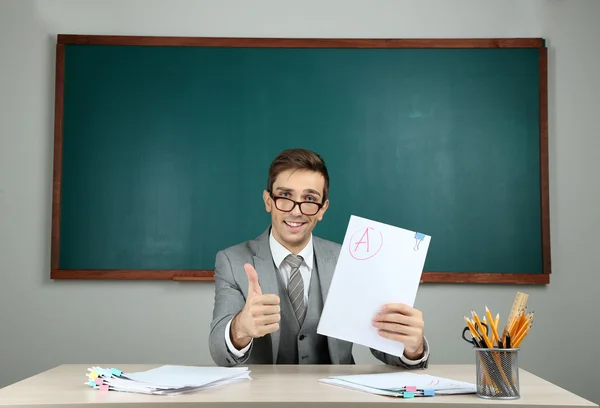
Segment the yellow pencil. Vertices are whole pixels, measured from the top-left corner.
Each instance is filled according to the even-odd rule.
[[[519,347],[522,342],[528,333],[529,329],[530,329],[531,325],[528,325],[523,328],[523,329],[517,336],[513,347]]]
[[[527,335],[532,325],[533,316],[533,312],[532,312],[528,314],[526,321],[519,333],[517,333],[515,341],[516,341],[514,347],[518,347],[522,342]]]
[[[495,324],[490,311],[487,306],[485,307],[486,311],[486,316],[487,316],[491,326],[492,341],[494,341],[499,342],[499,338]]]
[[[474,319],[481,331],[482,336],[485,343],[488,348],[493,348],[493,346],[490,342],[486,334],[485,328],[479,318],[476,312],[472,310],[472,314]]]

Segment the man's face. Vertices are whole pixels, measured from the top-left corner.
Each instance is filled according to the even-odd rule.
[[[323,207],[314,215],[306,215],[301,212],[299,206],[295,205],[291,212],[280,211],[277,206],[286,209],[284,200],[278,200],[277,205],[266,190],[263,195],[267,212],[271,212],[272,224],[272,231],[275,239],[296,255],[308,242],[311,234],[317,222],[321,220],[328,206],[328,201],[325,202]],[[307,202],[322,203],[325,180],[321,173],[304,170],[286,170],[278,175],[272,186],[272,194],[274,198],[283,197],[299,202]],[[305,204],[302,209],[307,212]]]

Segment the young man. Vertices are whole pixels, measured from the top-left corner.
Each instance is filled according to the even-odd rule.
[[[316,330],[334,271],[340,249],[339,244],[312,236],[313,228],[323,217],[328,207],[329,176],[324,161],[316,153],[302,149],[292,149],[281,152],[270,165],[267,187],[263,194],[266,211],[271,214],[271,226],[257,238],[220,251],[216,257],[215,274],[216,292],[209,341],[211,355],[216,364],[223,366],[234,366],[240,364],[353,364],[352,343],[316,334]],[[405,347],[404,356],[398,357],[371,349],[372,354],[384,363],[409,368],[426,368],[429,354],[427,342],[423,334],[424,322],[420,311],[403,304],[382,304],[382,312],[373,316],[372,323],[382,337],[403,342]]]

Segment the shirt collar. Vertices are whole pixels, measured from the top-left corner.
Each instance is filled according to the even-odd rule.
[[[281,264],[284,260],[291,252],[275,239],[271,230],[269,237],[269,243],[272,256],[275,264],[278,269],[280,268]],[[302,257],[308,267],[312,272],[313,264],[313,255],[314,251],[313,247],[312,234],[311,235],[308,243],[302,250],[298,255]]]

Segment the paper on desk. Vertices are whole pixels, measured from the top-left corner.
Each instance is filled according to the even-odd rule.
[[[158,384],[163,387],[181,387],[206,385],[221,381],[229,378],[236,377],[240,374],[245,373],[248,369],[244,367],[233,368],[217,367],[176,366],[175,366],[173,364],[160,367],[142,372],[124,374],[128,378],[139,383]]]
[[[372,325],[373,317],[380,311],[380,307],[387,303],[403,303],[413,307],[415,300],[431,237],[422,233],[408,230],[352,215],[346,233],[319,324],[317,330],[319,334],[340,339],[369,347],[400,357],[405,349],[402,343],[383,338]]]
[[[117,369],[110,369],[98,367],[92,367],[88,369],[88,380],[86,384],[102,391],[118,391],[148,394],[171,395],[176,395],[234,383],[240,381],[251,379],[248,368],[244,367],[227,368],[223,367],[200,367],[167,365],[143,372],[131,373],[122,372]]]
[[[391,373],[384,373],[361,375],[333,376],[325,379],[320,379],[321,382],[344,387],[381,395],[402,396],[408,386],[416,390],[414,395],[419,396],[424,395],[425,391],[431,390],[440,395],[449,394],[463,394],[476,392],[476,385],[471,383],[463,382],[435,376],[427,374],[420,374],[408,372],[395,372]]]
[[[360,391],[366,392],[379,395],[392,396],[399,397],[403,396],[403,391],[392,391],[374,388],[352,383],[338,379],[334,378],[328,378],[319,380],[320,382]]]

